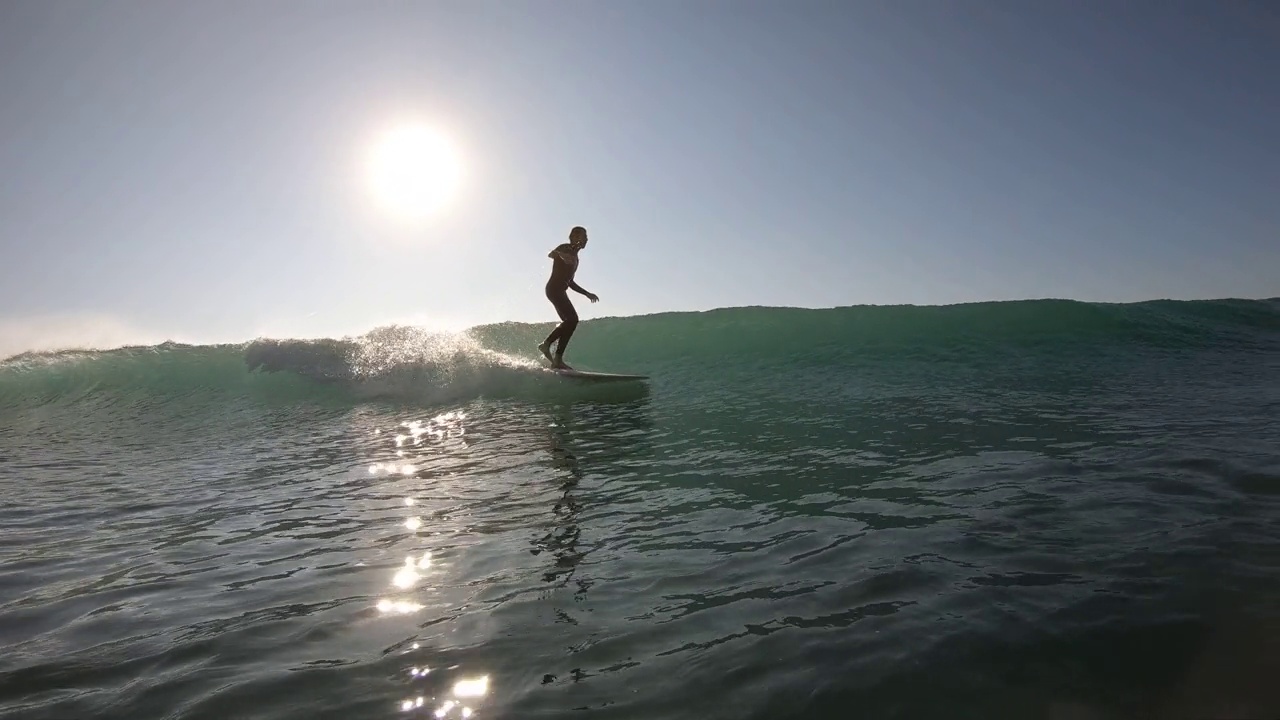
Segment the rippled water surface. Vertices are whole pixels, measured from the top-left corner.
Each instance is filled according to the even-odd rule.
[[[265,396],[81,395],[71,402],[10,407],[0,420],[0,642],[0,715],[17,718],[552,718],[1003,717],[1036,718],[1277,717],[1280,434],[1280,371],[1273,355],[1182,354],[1097,363],[868,363],[840,368],[740,364],[713,372],[654,362],[648,388],[437,402]]]

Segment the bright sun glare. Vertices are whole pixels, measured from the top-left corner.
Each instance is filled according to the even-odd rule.
[[[449,138],[441,133],[423,125],[405,125],[388,131],[374,145],[369,155],[368,172],[369,188],[376,203],[385,210],[402,219],[414,221],[422,220],[437,213],[454,197],[460,184],[461,166],[457,150]]]

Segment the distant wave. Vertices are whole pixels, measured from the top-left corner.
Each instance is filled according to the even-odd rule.
[[[958,362],[998,362],[1010,353],[1039,354],[1043,363],[1060,362],[1076,353],[1095,355],[1115,352],[1197,350],[1274,351],[1280,348],[1280,299],[1262,300],[1158,301],[1128,304],[1105,304],[1058,300],[992,302],[945,306],[864,306],[824,309],[750,307],[600,319],[584,322],[573,342],[572,360],[597,369],[645,371],[661,368],[714,372],[720,363],[840,363],[858,359],[934,359]],[[171,343],[106,350],[23,353],[0,363],[0,402],[66,401],[109,393],[164,395],[268,393],[307,397],[334,391],[345,398],[410,396],[430,400],[552,391],[558,378],[541,371],[535,346],[551,324],[498,323],[451,335],[398,326],[379,328],[357,338],[309,340],[261,338],[244,344],[190,345]]]

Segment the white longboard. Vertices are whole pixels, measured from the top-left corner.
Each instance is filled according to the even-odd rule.
[[[571,369],[562,369],[552,368],[548,370],[560,376],[593,381],[614,381],[645,380],[649,379],[648,376],[640,375],[583,371]]]

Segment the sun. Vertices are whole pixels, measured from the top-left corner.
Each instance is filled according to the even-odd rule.
[[[396,127],[386,132],[373,144],[368,157],[368,176],[369,190],[375,203],[385,211],[401,219],[412,221],[423,220],[440,212],[456,196],[461,180],[461,162],[455,145],[446,135],[426,125],[410,124]]]

